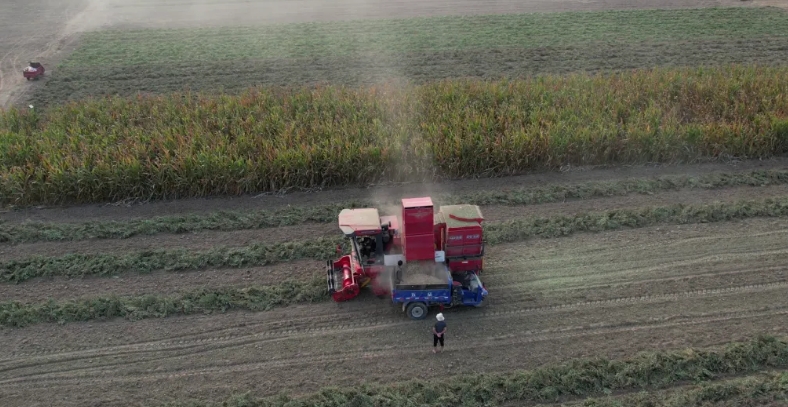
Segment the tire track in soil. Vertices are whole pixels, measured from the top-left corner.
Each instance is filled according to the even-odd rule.
[[[687,261],[676,261],[666,264],[648,267],[635,267],[620,271],[612,272],[600,272],[593,276],[597,278],[605,277],[604,283],[571,287],[571,284],[561,284],[565,287],[573,289],[586,289],[592,287],[613,287],[635,283],[676,281],[689,278],[730,276],[748,273],[758,270],[767,270],[781,274],[788,271],[788,250],[778,250],[732,254],[728,256],[718,255],[703,256]],[[542,283],[554,283],[559,279],[572,280],[581,279],[583,275],[572,275],[548,277],[535,277],[523,271],[502,273],[497,272],[498,268],[488,267],[486,271],[487,275],[483,279],[485,285],[500,283],[514,287],[525,285],[542,288]],[[658,275],[672,273],[677,269],[684,270],[694,267],[708,266],[714,264],[714,272],[690,275],[682,274],[676,274],[658,278],[651,278],[644,280],[623,280],[621,275],[627,276],[633,274]],[[757,260],[761,267],[755,268],[732,262],[735,260]],[[752,263],[744,261],[744,265]],[[710,261],[713,257],[715,261]]]
[[[325,21],[339,21],[355,19],[408,18],[434,16],[545,12],[618,10],[625,9],[667,9],[713,7],[749,7],[748,3],[735,0],[662,0],[656,3],[650,0],[496,0],[481,3],[475,0],[445,0],[426,2],[407,0],[384,1],[380,0],[341,0],[329,2],[310,0],[295,2],[284,0],[270,0],[263,2],[190,2],[175,5],[164,1],[159,4],[110,1],[110,7],[123,12],[114,16],[112,22],[115,27],[136,29],[145,28],[157,28],[210,27],[226,25],[230,19],[236,25],[268,23],[291,23]]]
[[[599,356],[616,359],[635,356],[639,351],[673,350],[677,348],[714,346],[733,341],[748,340],[752,334],[769,330],[776,323],[788,322],[786,315],[763,312],[736,319],[706,320],[693,325],[665,324],[648,329],[632,330],[623,335],[612,330],[574,339],[568,334],[563,340],[558,336],[545,341],[532,341],[528,347],[511,340],[500,345],[483,341],[484,347],[465,346],[462,352],[456,351],[457,338],[453,337],[445,355],[429,356],[429,345],[420,347],[417,355],[409,354],[409,358],[372,359],[375,354],[353,357],[344,362],[297,366],[293,368],[259,369],[244,363],[236,363],[231,366],[245,365],[239,368],[199,375],[193,374],[204,369],[193,369],[180,377],[169,373],[170,379],[146,383],[139,380],[126,378],[118,380],[84,380],[77,383],[76,379],[57,381],[40,387],[35,384],[17,387],[13,395],[21,406],[28,400],[51,397],[69,392],[75,396],[68,399],[58,399],[65,405],[81,406],[100,398],[103,406],[128,406],[133,399],[141,403],[163,403],[181,399],[223,400],[230,396],[230,391],[246,391],[254,388],[256,396],[273,396],[282,391],[288,391],[294,396],[306,395],[324,385],[356,387],[362,383],[387,383],[416,378],[426,380],[437,375],[470,374],[488,372],[509,372],[516,369],[531,369],[547,364],[561,363],[569,359]],[[370,370],[382,363],[390,368],[385,370]],[[145,385],[144,397],[140,397],[139,390]],[[469,359],[477,363],[463,367]],[[14,390],[15,386],[3,386]]]
[[[72,363],[76,361],[101,357],[112,357],[142,355],[153,352],[147,359],[138,359],[134,362],[122,362],[126,367],[155,360],[161,362],[173,358],[182,358],[220,349],[234,348],[261,342],[283,341],[292,338],[319,337],[328,335],[402,326],[408,325],[410,321],[393,322],[389,319],[378,319],[384,315],[372,315],[375,320],[362,320],[339,324],[327,320],[326,316],[307,317],[301,322],[311,328],[285,327],[247,335],[234,336],[226,334],[193,339],[168,340],[99,348],[86,347],[76,350],[59,349],[47,351],[15,353],[8,359],[0,360],[0,373],[8,373],[18,369],[39,367],[59,363]],[[770,283],[669,293],[665,294],[622,297],[538,307],[522,307],[510,305],[499,310],[477,310],[463,315],[464,323],[471,324],[475,321],[489,321],[498,318],[509,318],[515,315],[561,313],[573,310],[584,310],[612,306],[619,307],[637,304],[650,304],[735,294],[754,294],[777,290],[783,290],[788,287],[788,280]],[[533,336],[544,333],[579,329],[575,327],[558,327],[539,331],[518,332],[517,335]],[[0,384],[36,377],[41,375],[21,375],[14,379],[0,380]],[[72,370],[47,369],[48,374],[64,373]],[[89,369],[116,366],[116,362],[103,365],[94,365]],[[320,357],[335,357],[338,352],[325,352]],[[356,354],[357,349],[338,353],[348,356]],[[158,353],[185,351],[168,357]],[[788,309],[787,304],[773,309]],[[672,319],[684,316],[660,317]]]
[[[326,353],[314,355],[300,354],[295,357],[263,362],[233,363],[226,365],[195,369],[162,371],[156,372],[118,374],[116,369],[101,369],[119,365],[113,364],[82,369],[73,369],[20,376],[14,379],[0,380],[0,384],[17,384],[33,382],[37,385],[86,385],[105,382],[110,379],[113,383],[125,381],[140,381],[167,380],[202,375],[238,373],[303,365],[312,366],[320,364],[358,361],[360,359],[384,358],[389,359],[411,355],[417,353],[421,355],[424,350],[424,345],[404,345],[359,352],[357,350]],[[788,305],[767,310],[753,310],[715,313],[700,317],[686,317],[682,315],[672,315],[645,322],[616,322],[601,324],[593,327],[579,326],[570,326],[521,332],[516,334],[488,337],[481,341],[462,343],[451,348],[456,351],[473,350],[504,346],[522,345],[602,335],[631,333],[635,331],[659,329],[724,322],[739,319],[781,316],[788,316]],[[125,366],[129,366],[129,362],[121,362]],[[81,370],[80,374],[73,373]],[[171,358],[184,356],[180,355]]]

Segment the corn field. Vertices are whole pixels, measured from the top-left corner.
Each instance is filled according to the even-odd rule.
[[[688,162],[707,158],[772,156],[788,152],[788,67],[727,66],[718,68],[663,68],[605,75],[544,76],[513,81],[449,80],[420,86],[335,87],[250,89],[241,94],[216,95],[188,93],[130,98],[106,98],[73,103],[42,112],[9,110],[0,115],[0,201],[5,205],[20,205],[233,195],[279,190],[284,188],[347,185],[375,182],[506,175],[561,166],[655,162]]]

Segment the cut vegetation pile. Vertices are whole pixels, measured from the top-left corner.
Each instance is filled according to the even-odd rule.
[[[357,90],[332,87],[286,91],[253,90],[238,96],[178,95],[83,102],[53,109],[40,118],[35,113],[5,112],[0,120],[0,196],[3,204],[25,205],[47,203],[111,201],[134,198],[180,198],[213,195],[234,195],[296,187],[311,187],[423,178],[504,175],[530,170],[555,168],[567,164],[608,164],[687,161],[720,156],[765,157],[788,152],[788,68],[732,67],[711,69],[660,69],[601,76],[548,77],[510,82],[448,81],[400,90],[390,86]]]

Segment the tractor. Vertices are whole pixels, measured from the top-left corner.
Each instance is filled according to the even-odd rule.
[[[41,63],[35,62],[30,62],[28,67],[23,70],[23,75],[28,81],[31,80],[37,79],[45,74],[45,69]]]
[[[483,269],[484,244],[482,227],[483,217],[477,205],[452,205],[440,206],[436,214],[431,197],[402,198],[399,215],[381,216],[377,208],[342,209],[338,217],[339,229],[349,241],[350,253],[342,255],[341,247],[337,249],[340,258],[326,261],[328,291],[334,301],[343,302],[358,297],[362,288],[368,287],[380,298],[390,298],[393,304],[400,304],[408,317],[418,320],[425,318],[429,307],[437,306],[441,309],[457,306],[481,306],[488,293],[479,277]]]

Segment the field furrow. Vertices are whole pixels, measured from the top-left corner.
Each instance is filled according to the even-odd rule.
[[[100,240],[45,242],[13,244],[0,243],[0,254],[4,260],[19,260],[29,257],[33,254],[48,256],[61,256],[72,253],[86,254],[115,253],[124,253],[153,250],[182,249],[197,251],[220,247],[241,247],[257,243],[268,244],[310,240],[316,237],[342,237],[338,228],[334,222],[326,224],[308,224],[253,230],[221,231],[205,231],[195,234],[159,234],[152,236],[135,236],[122,240],[114,239]],[[788,184],[760,187],[739,187],[709,190],[668,191],[652,195],[634,195],[623,197],[611,197],[523,206],[482,205],[481,209],[486,222],[500,222],[523,217],[549,217],[559,215],[570,216],[587,212],[600,212],[624,209],[635,209],[656,206],[666,206],[678,204],[695,205],[717,202],[731,202],[788,197]]]
[[[0,16],[0,396],[1,407],[156,407],[284,407],[283,400],[255,400],[284,394],[310,398],[287,405],[358,406],[438,405],[649,407],[785,405],[788,386],[788,342],[782,339],[788,325],[788,132],[788,12],[775,0],[150,0],[10,0]],[[376,206],[384,215],[398,212],[401,197],[431,196],[436,204],[478,203],[484,216],[485,260],[481,278],[490,294],[482,306],[442,309],[448,324],[445,354],[432,355],[431,332],[437,310],[414,322],[398,306],[366,289],[351,302],[333,303],[325,289],[325,261],[343,239],[335,219],[342,207]],[[20,73],[30,60],[45,64],[46,76],[26,82]]]
[[[788,321],[788,277],[781,266],[788,255],[783,247],[788,229],[785,220],[764,220],[640,229],[540,241],[534,245],[512,244],[492,248],[486,279],[491,298],[485,308],[448,310],[450,351],[436,363],[426,361],[429,321],[415,323],[404,318],[399,309],[368,295],[350,303],[301,305],[259,313],[238,312],[203,316],[170,317],[166,326],[152,320],[133,322],[75,323],[62,326],[40,325],[3,332],[5,347],[0,352],[0,382],[7,388],[58,391],[88,385],[108,391],[107,397],[126,398],[133,383],[147,383],[156,401],[187,394],[220,391],[204,383],[237,380],[251,385],[270,369],[276,369],[286,388],[298,392],[333,383],[354,384],[356,376],[379,382],[429,375],[429,369],[455,369],[470,357],[481,362],[469,368],[474,372],[505,371],[591,355],[621,356],[648,349],[716,344],[778,329]],[[174,395],[157,392],[161,380],[180,389]],[[67,342],[91,344],[86,346],[63,346],[62,334],[71,339]],[[274,388],[256,387],[258,394],[274,394]],[[371,368],[381,363],[397,367],[383,371]],[[507,360],[493,357],[494,353],[511,355]]]
[[[430,367],[423,358],[428,348],[426,333],[397,335],[402,327],[373,327],[346,329],[331,335],[299,335],[274,340],[256,339],[250,341],[155,351],[145,354],[123,353],[28,366],[4,371],[2,375],[13,374],[13,379],[0,378],[4,386],[56,389],[88,385],[100,388],[123,388],[123,384],[146,383],[154,397],[163,397],[156,392],[156,381],[178,382],[187,391],[203,391],[187,384],[201,384],[207,381],[223,381],[232,376],[245,382],[257,379],[269,369],[276,369],[286,388],[300,394],[310,387],[336,383],[336,376],[344,377],[343,385],[359,384],[347,375],[351,370],[370,380],[378,382],[428,376]],[[633,351],[691,344],[695,346],[714,344],[772,328],[788,321],[788,306],[784,303],[757,309],[740,307],[758,293],[747,292],[735,302],[723,297],[705,304],[684,300],[668,308],[726,304],[731,307],[721,311],[673,314],[663,313],[658,303],[646,307],[648,314],[642,320],[633,319],[640,315],[626,308],[613,312],[609,319],[580,325],[557,321],[571,320],[563,311],[529,321],[520,320],[510,315],[491,317],[472,325],[459,321],[453,323],[457,334],[449,337],[455,342],[448,354],[432,368],[449,369],[470,357],[481,362],[463,373],[532,368],[544,363],[591,355],[631,355]],[[581,319],[583,315],[599,315],[610,311],[590,308],[573,317]],[[374,366],[384,361],[397,364],[397,369],[382,371]],[[763,300],[785,299],[784,288]],[[317,343],[332,343],[325,352],[315,351]],[[512,356],[505,362],[489,356],[502,353]],[[272,394],[258,387],[258,393]],[[620,319],[622,313],[628,315],[628,319]],[[368,363],[358,366],[359,359]],[[307,377],[304,370],[312,370]]]

